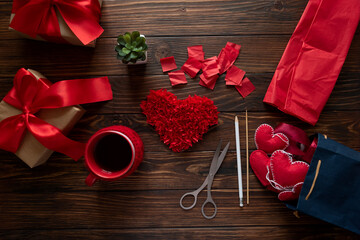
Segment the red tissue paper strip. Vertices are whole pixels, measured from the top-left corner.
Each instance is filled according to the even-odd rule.
[[[226,85],[236,85],[240,86],[242,81],[244,77],[246,72],[240,69],[234,65],[232,65],[227,72],[225,79],[226,83]]]
[[[239,54],[239,52],[241,47],[242,46],[234,43],[228,42],[225,47],[225,48],[222,49],[218,57],[219,71],[220,75],[221,74],[228,70],[234,63]]]
[[[192,78],[194,78],[199,71],[201,70],[202,66],[202,62],[201,62],[194,58],[190,57],[184,64],[181,68],[181,70],[182,70],[186,73]]]
[[[197,46],[192,46],[187,48],[188,50],[188,56],[189,58],[193,58],[201,62],[204,60],[204,55],[206,54],[204,54],[202,45],[195,45]]]
[[[332,0],[321,1],[317,0],[310,0],[293,34],[290,39],[269,86],[263,101],[276,107],[280,110],[288,114],[295,116],[311,125],[315,125],[332,91],[344,62],[359,21],[360,15],[360,0],[348,0],[344,1]]]
[[[217,57],[215,56],[204,60],[203,63],[202,68],[203,74],[205,78],[210,78],[219,73],[219,71]]]
[[[160,59],[160,61],[162,68],[163,72],[165,72],[173,70],[177,68],[177,66],[175,62],[175,60],[173,56],[169,57],[167,57]]]
[[[186,62],[184,64],[181,69],[186,73],[192,78],[194,78],[199,71],[201,70],[202,66],[202,61],[204,60],[204,56],[203,47],[200,45],[195,45],[197,46],[192,46],[187,48],[188,50],[188,58]]]
[[[172,85],[173,86],[181,84],[186,84],[187,82],[186,77],[183,71],[182,70],[178,70],[176,71],[170,72],[168,73],[170,80],[170,81]]]
[[[166,144],[175,152],[181,152],[191,147],[195,143],[202,139],[202,136],[208,131],[210,126],[218,124],[218,111],[212,100],[205,97],[196,96],[190,96],[183,100],[178,100],[176,96],[165,89],[161,89],[156,91],[151,90],[146,101],[142,101],[141,106],[142,111],[146,115],[148,124],[154,126],[159,135],[161,140]]]
[[[200,80],[199,84],[202,86],[206,87],[212,90],[214,89],[216,82],[219,76],[218,74],[212,76],[208,78],[205,77],[204,74],[201,74],[200,76]]]
[[[245,77],[242,81],[240,86],[235,86],[235,87],[237,90],[242,96],[244,98],[248,95],[255,90],[255,87],[247,77]]]

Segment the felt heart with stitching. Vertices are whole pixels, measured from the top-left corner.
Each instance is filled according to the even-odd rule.
[[[303,185],[305,183],[301,182],[299,183],[298,183],[290,190],[283,191],[278,194],[278,199],[282,201],[287,201],[294,200],[298,199]]]
[[[309,168],[309,164],[301,161],[293,161],[291,154],[288,153],[282,150],[277,150],[271,155],[270,160],[270,166],[272,174],[272,179],[284,189],[291,189],[297,184],[304,181],[304,180]]]
[[[287,136],[282,133],[279,133],[275,134],[273,129],[270,125],[266,124],[262,124],[256,129],[255,134],[255,142],[257,149],[262,150],[267,153],[270,154],[274,152],[276,150],[282,150],[286,149],[289,145],[289,141],[287,137]]]
[[[179,152],[187,149],[197,142],[202,139],[202,137],[209,129],[209,127],[218,123],[218,111],[212,100],[205,97],[200,97],[196,95],[187,98],[183,100],[178,100],[176,96],[165,89],[161,89],[156,91],[151,90],[146,100],[141,103],[142,112],[147,116],[147,122],[154,127],[159,134],[162,141],[166,144],[175,152]]]
[[[251,153],[249,161],[252,169],[259,180],[263,186],[265,186],[268,190],[273,191],[278,193],[280,191],[272,187],[267,178],[272,179],[272,175],[270,167],[270,159],[266,153],[264,151],[260,150],[256,150]]]

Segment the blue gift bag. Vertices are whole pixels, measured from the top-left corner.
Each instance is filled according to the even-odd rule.
[[[326,137],[318,133],[318,144],[314,154],[300,194],[296,209],[297,210],[312,216],[360,234],[360,153]]]

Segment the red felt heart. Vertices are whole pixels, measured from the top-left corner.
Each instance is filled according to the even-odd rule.
[[[256,129],[255,134],[255,142],[257,149],[263,150],[265,152],[270,154],[274,152],[276,150],[282,150],[286,149],[289,145],[289,141],[285,134],[280,133],[274,134],[274,130],[270,125],[266,124],[262,124]]]
[[[291,154],[288,153],[282,150],[277,150],[271,155],[270,160],[270,166],[272,174],[272,180],[278,184],[284,190],[292,189],[296,184],[303,182],[307,173],[309,168],[309,164],[301,161],[293,161]]]
[[[202,139],[203,134],[209,130],[209,126],[214,125],[218,123],[218,111],[212,100],[205,97],[191,96],[183,100],[178,100],[176,96],[165,89],[161,89],[157,91],[151,90],[146,101],[141,102],[141,107],[144,113],[147,117],[147,122],[151,125],[153,125],[160,136],[160,139],[166,144],[175,152],[179,152],[187,149],[197,142]]]
[[[267,172],[268,174],[268,169],[270,165],[270,159],[264,151],[260,150],[256,150],[251,153],[249,162],[250,162],[251,167],[253,170],[255,174],[263,186],[267,186],[266,187],[270,185],[268,180],[266,178]]]
[[[250,164],[255,174],[263,186],[265,186],[268,190],[273,191],[278,193],[280,191],[274,188],[270,183],[268,179],[272,179],[272,175],[270,165],[270,159],[266,153],[264,151],[260,150],[256,150],[251,153],[250,158]]]
[[[287,201],[294,200],[298,199],[303,185],[305,183],[301,182],[299,183],[297,183],[291,190],[287,190],[283,191],[278,194],[278,199],[282,201]]]

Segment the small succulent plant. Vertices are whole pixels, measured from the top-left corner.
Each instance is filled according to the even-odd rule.
[[[115,48],[115,50],[117,53],[117,58],[123,62],[125,64],[131,63],[135,63],[139,60],[144,61],[146,58],[146,51],[148,47],[145,42],[146,41],[144,37],[139,35],[141,34],[137,31],[135,31],[131,33],[127,32],[123,35],[119,35],[117,40],[118,44]]]

